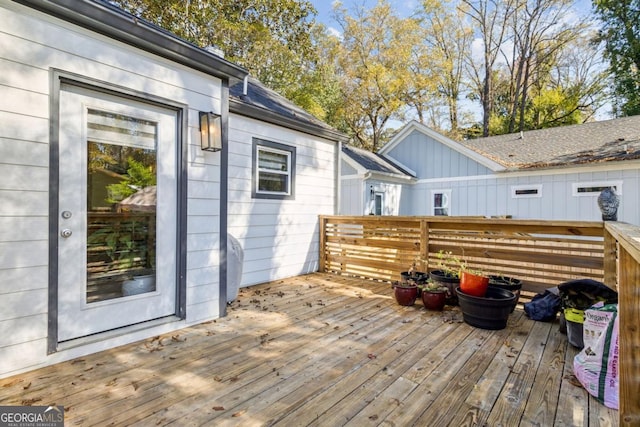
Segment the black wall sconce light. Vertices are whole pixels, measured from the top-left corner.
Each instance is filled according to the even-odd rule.
[[[221,119],[220,115],[210,112],[199,112],[200,123],[201,145],[201,149],[205,151],[213,151],[213,152],[222,150]]]

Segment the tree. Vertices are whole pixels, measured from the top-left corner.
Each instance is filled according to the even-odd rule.
[[[610,70],[614,77],[614,90],[618,100],[614,106],[616,115],[635,115],[640,114],[640,0],[594,0],[595,10],[602,24],[599,36],[599,40],[604,42],[605,55],[610,63]]]
[[[244,67],[264,84],[286,96],[296,92],[302,84],[301,79],[305,75],[309,62],[315,60],[310,34],[315,22],[316,10],[308,0],[109,0],[114,4],[179,36],[201,47],[213,46],[221,49],[227,59]]]
[[[525,111],[529,102],[529,91],[537,78],[547,82],[548,71],[553,68],[560,52],[571,42],[578,38],[580,33],[586,30],[587,22],[569,21],[563,18],[569,14],[573,0],[536,0],[532,1],[522,0],[517,3],[511,18],[511,32],[514,45],[511,58],[505,55],[505,59],[511,71],[511,101],[508,132],[521,131],[526,129],[526,123]]]
[[[469,16],[476,24],[482,38],[483,46],[483,56],[478,68],[473,60],[471,64],[472,72],[482,106],[483,116],[483,136],[488,136],[491,116],[493,111],[494,85],[493,78],[495,69],[495,65],[507,36],[508,23],[514,10],[516,0],[462,0],[463,6],[460,10]]]
[[[427,77],[437,85],[436,90],[446,109],[450,128],[449,134],[453,137],[459,137],[459,102],[462,91],[466,85],[465,74],[465,63],[470,51],[473,38],[473,32],[470,26],[466,23],[462,12],[449,1],[429,0],[423,0],[424,23],[426,32],[425,39],[425,45],[422,49],[422,54],[430,59],[431,74]],[[420,121],[423,122],[423,113],[419,110],[418,103],[413,103],[419,112]]]
[[[415,47],[421,41],[418,20],[411,18],[402,19],[395,14],[386,0],[380,0],[377,5],[369,10],[362,8],[356,10],[353,17],[338,3],[334,9],[336,19],[343,31],[342,38],[333,37],[333,59],[340,86],[343,102],[339,110],[356,143],[364,148],[374,152],[382,146],[385,127],[391,118],[401,114],[403,108],[406,104],[406,95],[414,90],[410,87],[413,83],[408,67]]]

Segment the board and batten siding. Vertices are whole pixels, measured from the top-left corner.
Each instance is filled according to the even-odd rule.
[[[335,212],[337,152],[339,144],[233,113],[230,115],[228,233],[239,240],[244,253],[243,272],[241,286],[245,286],[317,271],[319,251],[318,215]],[[296,147],[295,199],[290,200],[277,200],[252,198],[252,150],[254,138]]]
[[[341,177],[340,188],[340,215],[364,215],[364,201],[363,201],[365,193],[363,180],[360,176],[354,175],[343,176]]]
[[[415,172],[416,179],[425,179],[492,174],[491,170],[472,159],[418,131],[414,130],[403,139],[402,143],[394,146],[390,151],[386,152],[385,156],[398,162],[403,166]]]
[[[625,162],[625,167],[618,165],[620,169],[614,170],[611,165],[601,165],[555,170],[499,173],[487,176],[461,177],[454,179],[434,180],[421,180],[414,186],[410,200],[412,202],[411,215],[430,214],[430,195],[432,190],[451,190],[451,207],[450,215],[469,215],[498,216],[508,215],[518,219],[530,219],[596,221],[601,220],[601,213],[597,205],[597,194],[577,196],[573,194],[573,185],[583,183],[622,182],[618,220],[634,224],[640,224],[640,165],[636,162]],[[512,197],[513,186],[524,188],[540,188],[540,197]]]
[[[199,148],[198,111],[220,111],[220,80],[5,0],[0,1],[0,103],[0,214],[0,377],[122,344],[219,316],[218,294],[220,201],[220,153],[204,153]],[[188,144],[187,293],[187,319],[55,353],[47,357],[48,276],[49,266],[49,112],[50,84],[53,69],[82,76],[95,81],[150,95],[184,105],[188,119],[188,134],[184,136]]]

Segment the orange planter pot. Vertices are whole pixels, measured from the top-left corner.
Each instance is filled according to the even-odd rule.
[[[484,297],[487,291],[489,283],[489,278],[487,277],[477,275],[467,272],[462,272],[460,280],[460,290],[466,294],[473,296],[480,297]]]

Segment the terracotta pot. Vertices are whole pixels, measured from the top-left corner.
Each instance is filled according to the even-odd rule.
[[[467,272],[462,272],[460,280],[460,287],[461,291],[468,295],[480,297],[484,297],[486,293],[489,283],[489,278],[487,277],[477,275]]]
[[[410,306],[414,305],[418,295],[418,286],[410,286],[394,285],[394,295],[396,300],[400,305],[405,306]]]
[[[422,300],[424,305],[427,310],[442,311],[446,303],[447,293],[446,291],[435,291],[423,290],[422,295]]]

